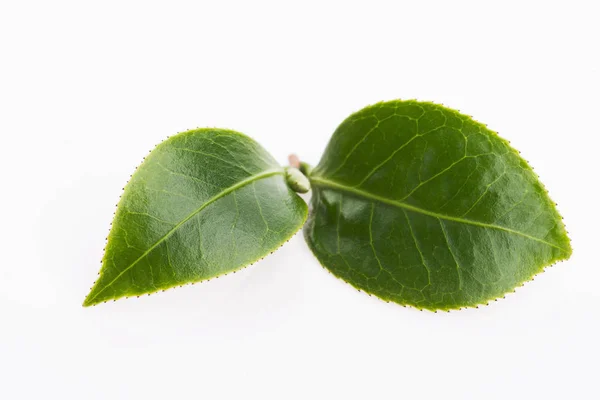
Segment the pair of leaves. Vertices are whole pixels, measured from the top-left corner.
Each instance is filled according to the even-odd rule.
[[[507,142],[469,117],[435,104],[412,101],[391,101],[368,107],[348,117],[335,132],[319,164],[313,169],[304,164],[296,168],[282,168],[260,145],[240,133],[218,129],[199,129],[175,135],[154,149],[132,177],[123,194],[108,239],[100,277],[83,304],[87,306],[126,296],[139,295],[212,278],[242,268],[275,250],[304,225],[305,240],[323,266],[353,286],[388,301],[434,310],[445,310],[477,305],[503,295],[542,271],[544,267],[571,255],[570,243],[560,217],[545,190],[529,166]],[[312,189],[311,210],[307,220],[307,205],[294,191],[308,191],[307,177]]]

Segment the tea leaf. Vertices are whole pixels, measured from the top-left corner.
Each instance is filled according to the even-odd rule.
[[[309,246],[322,264],[334,274],[357,288],[386,300],[432,310],[445,310],[477,305],[502,296],[540,272],[545,266],[570,257],[572,250],[563,223],[545,189],[529,166],[509,144],[485,126],[458,112],[435,104],[412,101],[391,101],[368,107],[352,115],[337,128],[319,164],[308,174],[312,189],[311,212],[304,230]]]
[[[99,278],[83,304],[87,306],[122,297],[145,294],[189,283],[205,280],[234,271],[256,261],[278,248],[300,228],[306,219],[307,207],[303,200],[286,185],[284,169],[255,141],[237,132],[218,129],[198,129],[176,135],[156,147],[133,175],[126,187],[117,209],[108,240]]]

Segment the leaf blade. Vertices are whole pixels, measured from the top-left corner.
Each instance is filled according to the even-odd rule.
[[[132,177],[125,190],[117,210],[107,245],[100,277],[84,302],[84,307],[120,297],[145,294],[188,283],[200,281],[234,271],[269,254],[292,236],[302,225],[306,217],[306,204],[285,185],[284,170],[256,142],[238,132],[216,129],[200,129],[173,136],[152,152]],[[265,206],[270,211],[268,215],[261,215]]]
[[[365,108],[349,117],[335,132],[322,159],[309,176],[313,190],[312,210],[304,231],[307,242],[323,266],[355,287],[390,301],[433,310],[458,308],[480,304],[503,295],[542,270],[546,265],[571,256],[570,243],[554,205],[530,168],[506,142],[484,126],[457,112],[429,103],[393,101]]]

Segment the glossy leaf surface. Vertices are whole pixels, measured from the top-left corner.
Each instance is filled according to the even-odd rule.
[[[168,139],[153,150],[134,174],[126,187],[116,212],[102,264],[100,276],[85,301],[85,306],[125,296],[140,295],[188,283],[209,279],[241,268],[263,257],[279,247],[301,227],[306,218],[307,206],[286,184],[284,170],[261,146],[251,139],[237,132],[217,129],[199,129],[178,134]]]
[[[477,305],[502,296],[540,272],[546,266],[570,256],[571,248],[563,223],[545,189],[529,166],[507,142],[481,124],[464,115],[439,105],[412,101],[392,101],[368,107],[350,116],[336,130],[320,162],[309,175],[312,190],[311,211],[304,232],[309,245],[322,264],[334,274],[356,287],[383,299],[420,308],[445,310]]]

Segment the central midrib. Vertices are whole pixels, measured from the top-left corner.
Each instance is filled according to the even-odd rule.
[[[151,252],[155,248],[169,237],[180,227],[200,212],[209,205],[232,192],[255,181],[275,175],[283,174],[283,170],[279,169],[271,169],[251,176],[223,190],[206,201],[198,208],[171,229],[149,248],[139,257],[116,276],[111,282],[106,285],[91,298],[88,300],[90,301],[94,300],[97,296],[119,279],[122,275],[130,269]]]
[[[383,203],[426,215],[436,218],[461,223],[487,228],[495,229],[518,235],[547,245],[565,251],[566,250],[554,244],[541,239],[516,230],[497,225],[484,223],[458,217],[454,217],[430,211],[408,204],[390,199],[359,189],[342,184],[325,178],[314,176],[310,176],[311,186],[320,186],[338,189],[345,192],[354,194],[354,195]]]

